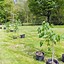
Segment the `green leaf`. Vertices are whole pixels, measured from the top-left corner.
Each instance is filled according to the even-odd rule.
[[[48,35],[44,35],[43,38],[48,38]]]
[[[47,46],[50,46],[50,43],[48,41]]]
[[[48,47],[48,51],[51,51],[51,49],[52,48]]]
[[[37,29],[38,33],[41,33],[41,31],[40,27]]]
[[[43,35],[39,34],[39,38],[43,37],[41,36]]]
[[[55,44],[56,44],[56,41],[52,42]]]
[[[40,47],[44,44],[42,43],[44,42],[40,41]]]

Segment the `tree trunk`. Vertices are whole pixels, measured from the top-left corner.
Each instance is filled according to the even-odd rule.
[[[12,13],[13,15],[13,23],[14,21],[14,13]]]
[[[50,23],[50,16],[48,14],[47,18],[47,22]]]
[[[50,23],[50,18],[51,12],[52,11],[48,10],[47,15],[47,22]]]
[[[27,24],[28,22],[28,13],[27,15]]]
[[[52,64],[54,64],[54,60],[53,62],[54,58],[54,43],[52,43]]]
[[[23,20],[21,23],[23,27]]]

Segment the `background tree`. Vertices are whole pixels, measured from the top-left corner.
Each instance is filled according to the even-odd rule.
[[[13,0],[3,0],[0,4],[0,22],[3,23],[10,21],[11,17],[12,17],[11,14],[12,1]]]
[[[58,24],[59,25],[64,24],[64,20],[63,22],[64,18],[64,10],[63,12],[64,8],[64,0],[57,0],[59,1],[56,0],[58,6],[56,10],[52,13],[51,18],[52,23],[56,25]]]
[[[1,0],[0,3],[0,24],[4,19],[4,7],[3,9],[4,5],[3,4],[4,0]]]
[[[58,12],[57,11],[57,9],[59,9],[63,7],[63,3],[64,1],[63,0],[59,1],[61,0],[28,0],[29,4],[30,11],[37,16],[46,16],[47,18],[47,22],[51,23],[50,22],[50,18],[51,14]],[[60,4],[60,2],[61,2],[61,3]],[[62,4],[62,5],[61,6],[61,4]]]

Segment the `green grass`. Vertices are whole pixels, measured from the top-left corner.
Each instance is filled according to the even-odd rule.
[[[47,46],[45,44],[47,43],[44,43],[41,49],[39,45],[40,39],[39,40],[38,35],[37,30],[38,26],[20,26],[18,31],[16,32],[18,33],[10,33],[12,32],[7,33],[6,31],[2,29],[2,31],[0,28],[0,64],[45,64],[45,62],[47,60],[47,58],[51,58],[51,50],[50,53],[47,49]],[[64,41],[63,40],[55,46],[55,58],[57,58],[57,59],[61,57],[62,53],[64,53]],[[34,53],[38,50],[43,50],[41,51],[45,52],[45,57],[46,60],[45,61],[44,61],[41,62],[36,60],[32,57],[36,54]],[[57,29],[56,25],[54,28],[51,29],[53,30],[57,33],[60,34],[64,34],[64,27],[63,29],[64,25],[62,28],[58,27]],[[25,34],[26,36],[26,38],[22,38],[24,39],[19,38],[20,33],[21,34]],[[15,35],[19,37],[17,39],[13,39],[12,36]],[[60,61],[59,60],[60,64],[64,64],[64,63]]]

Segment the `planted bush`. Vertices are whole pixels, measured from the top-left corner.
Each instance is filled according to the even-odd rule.
[[[6,29],[7,32],[16,32],[18,29],[18,25],[17,20],[16,22],[10,23],[11,22],[6,23],[6,28],[3,29]]]
[[[10,22],[9,22],[7,23],[6,23],[5,27],[6,25],[6,31],[9,32],[10,30]]]
[[[50,23],[48,23],[44,21],[43,20],[42,27],[43,28],[38,28],[39,39],[40,38],[42,38],[42,41],[40,42],[40,46],[42,46],[43,42],[47,42],[47,46],[52,46],[52,61],[51,59],[52,63],[53,64],[54,62],[54,45],[56,45],[56,43],[60,41],[60,35],[59,35],[55,33],[54,34],[54,30],[53,32],[49,24]]]

